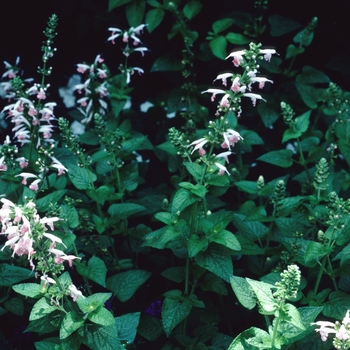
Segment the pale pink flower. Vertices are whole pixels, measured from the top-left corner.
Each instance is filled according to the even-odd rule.
[[[69,293],[73,300],[75,302],[78,298],[79,297],[85,298],[82,294],[82,292],[76,288],[77,287],[73,284],[71,284],[68,288]]]
[[[90,70],[90,66],[86,64],[77,64],[77,71],[82,74],[84,74],[89,68]]]
[[[186,147],[194,146],[193,145],[195,146],[191,152],[191,154],[196,150],[198,150],[199,154],[202,156],[206,153],[203,147],[208,141],[204,138],[200,138],[200,139],[194,141]]]
[[[219,174],[220,176],[224,175],[225,171],[229,176],[231,175],[227,169],[226,167],[221,164],[217,162],[213,164],[219,168],[218,176]]]
[[[111,31],[112,32],[110,36],[111,37],[108,37],[107,41],[111,41],[113,45],[114,43],[115,45],[115,39],[119,37],[122,33],[123,32],[122,30],[118,28],[111,27],[107,29],[109,30],[107,31]]]
[[[266,100],[262,98],[262,96],[257,94],[251,93],[244,93],[243,96],[246,97],[250,98],[254,107],[256,106],[256,102],[258,99],[262,100],[266,102]]]
[[[36,175],[31,173],[23,172],[17,175],[14,176],[19,177],[19,176],[23,177],[22,184],[25,185],[27,184],[27,179],[29,178],[33,178],[37,179],[39,177]]]
[[[149,51],[147,47],[137,47],[139,48],[134,48],[133,51],[136,51],[141,53],[142,57],[144,57],[144,53],[147,51]]]
[[[45,91],[41,88],[37,95],[37,98],[41,100],[42,100],[46,99],[46,95]]]
[[[227,59],[231,57],[233,57],[233,64],[237,67],[239,67],[243,61],[243,55],[245,55],[245,51],[241,50],[239,51],[232,52],[225,58]]]
[[[229,156],[234,152],[228,151],[224,152],[223,152],[215,156],[218,158],[224,158],[227,163],[229,163],[228,155]]]
[[[225,86],[227,86],[227,79],[233,76],[233,73],[221,73],[223,74],[219,74],[213,81],[214,82],[221,79],[222,80],[222,84]]]
[[[239,76],[235,77],[232,83],[231,90],[234,92],[240,91],[241,86],[239,81],[239,77],[237,77]]]
[[[65,172],[68,172],[68,169],[60,162],[54,157],[51,157],[52,161],[53,159],[53,164],[52,162],[51,167],[53,167],[57,169],[58,170],[58,174],[59,176],[65,174]]]
[[[234,146],[239,140],[243,140],[243,137],[236,131],[231,129],[227,129],[227,131],[223,133],[224,141],[221,145],[222,148],[226,148],[230,149],[230,146]]]
[[[211,99],[211,101],[214,101],[217,94],[225,94],[228,92],[224,91],[226,90],[218,89],[211,88],[201,92],[202,94],[205,93],[210,93],[212,94]]]
[[[274,49],[262,49],[261,48],[260,53],[264,55],[264,59],[267,61],[270,61],[273,54],[277,54],[276,50]]]
[[[258,82],[259,84],[259,89],[263,89],[266,82],[273,83],[273,81],[268,79],[264,77],[251,77],[250,83],[249,86],[249,91],[251,88],[251,84],[256,83],[254,82]]]
[[[0,159],[0,171],[7,171],[7,165],[4,163],[5,157],[6,156],[2,156]]]
[[[39,190],[39,186],[37,185],[43,180],[39,179],[34,180],[29,186],[29,189],[33,191],[37,191]]]
[[[29,164],[27,159],[23,157],[20,157],[15,160],[19,162],[19,166],[23,169],[27,167],[28,165]]]
[[[229,108],[230,106],[229,100],[230,94],[225,94],[221,100],[219,104],[221,108]]]
[[[328,334],[333,333],[335,334],[336,332],[334,328],[335,326],[335,324],[331,322],[325,321],[317,321],[319,322],[311,323],[311,325],[316,325],[320,327],[321,328],[316,328],[315,331],[320,333],[320,334],[322,341],[326,341],[328,337]]]

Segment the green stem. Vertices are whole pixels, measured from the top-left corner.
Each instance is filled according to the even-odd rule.
[[[273,350],[275,342],[277,335],[278,328],[280,320],[280,316],[278,316],[277,318],[276,316],[273,332],[271,343],[271,347]],[[279,310],[282,310],[284,302],[285,301],[281,301],[279,305]]]

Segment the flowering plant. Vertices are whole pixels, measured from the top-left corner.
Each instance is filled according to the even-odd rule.
[[[56,35],[61,33],[57,15],[52,15],[44,32],[39,78],[27,79],[20,65],[25,64],[26,56],[14,64],[7,58],[1,84],[3,100],[1,125],[3,135],[0,147],[0,316],[9,323],[16,333],[1,330],[0,347],[35,349],[221,349],[300,349],[311,347],[349,349],[349,245],[350,229],[349,170],[350,162],[349,95],[317,66],[310,67],[307,55],[317,31],[317,17],[302,29],[299,24],[277,15],[267,17],[267,1],[255,0],[254,11],[246,3],[247,12],[213,12],[214,5],[195,0],[159,1],[109,0],[108,9],[100,9],[90,26],[80,28],[80,40],[74,40],[80,57],[70,68],[75,71],[65,88],[56,82],[67,76]],[[81,50],[79,46],[90,27],[95,29],[87,42],[96,43],[95,36],[103,26],[103,50],[97,45]]]

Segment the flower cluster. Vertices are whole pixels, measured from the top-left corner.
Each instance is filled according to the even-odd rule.
[[[341,323],[337,320],[335,323],[327,321],[318,321],[314,323],[311,323],[311,325],[316,325],[320,328],[316,328],[315,331],[319,333],[321,337],[322,341],[326,341],[329,334],[335,334],[335,337],[333,341],[333,344],[336,349],[346,349],[350,348],[350,310],[347,310],[346,314]]]
[[[236,51],[229,54],[226,59],[231,58],[235,67],[241,67],[245,70],[242,75],[229,72],[220,74],[213,81],[221,80],[223,85],[226,87],[230,78],[231,82],[228,90],[213,88],[207,89],[201,93],[212,93],[211,100],[215,100],[216,95],[220,94],[224,95],[219,102],[217,115],[221,112],[232,111],[236,113],[239,118],[242,112],[240,104],[241,100],[241,97],[246,97],[251,99],[253,106],[256,106],[257,99],[265,101],[261,95],[250,92],[253,84],[258,83],[259,89],[263,89],[266,82],[273,83],[273,81],[266,78],[257,76],[259,67],[258,60],[265,59],[266,61],[270,61],[272,55],[277,53],[274,49],[260,49],[260,44],[251,43],[249,50]]]
[[[109,71],[107,67],[103,62],[104,62],[103,58],[99,55],[97,55],[94,61],[94,63],[89,65],[84,63],[77,64],[77,71],[84,76],[84,81],[73,88],[78,92],[78,94],[83,96],[77,100],[79,107],[78,109],[84,116],[81,123],[85,124],[91,121],[95,113],[99,113],[104,116],[108,108],[108,104],[105,99],[108,97],[108,89],[107,79],[109,76]]]

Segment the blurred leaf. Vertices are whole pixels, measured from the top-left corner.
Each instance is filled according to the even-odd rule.
[[[146,5],[145,0],[133,0],[130,4],[126,6],[126,17],[128,22],[131,27],[136,27],[142,24],[143,19],[145,11],[145,7]]]
[[[184,7],[183,10],[184,16],[188,19],[190,20],[196,16],[201,10],[203,6],[200,1],[196,0],[192,0],[188,2],[187,2]]]
[[[251,39],[242,34],[238,33],[229,32],[225,37],[227,41],[231,43],[232,44],[239,45],[243,45],[249,43],[250,43]]]
[[[128,3],[132,1],[133,0],[109,0],[108,5],[108,12],[110,12],[117,7],[121,6]]]
[[[270,32],[272,36],[276,37],[284,35],[288,33],[297,29],[301,28],[302,26],[301,24],[295,21],[279,15],[271,15],[268,20],[271,26],[271,30]]]
[[[212,24],[212,28],[214,33],[217,34],[225,30],[231,26],[234,22],[235,21],[231,18],[226,18],[216,21]]]
[[[225,37],[223,36],[217,36],[209,42],[209,45],[214,56],[223,60],[225,60],[225,59],[227,55],[227,48],[226,50],[227,45],[227,41]]]
[[[145,22],[147,25],[147,27],[146,27],[149,33],[150,33],[156,28],[157,28],[162,21],[165,13],[163,9],[159,8],[149,10],[146,14]]]
[[[164,71],[181,71],[184,67],[183,63],[182,63],[180,58],[179,60],[173,52],[167,52],[155,60],[150,70],[151,72]]]
[[[290,150],[280,150],[276,151],[272,151],[267,153],[263,155],[256,159],[258,160],[275,165],[277,166],[286,168],[289,167],[293,164],[292,158],[293,152]]]

